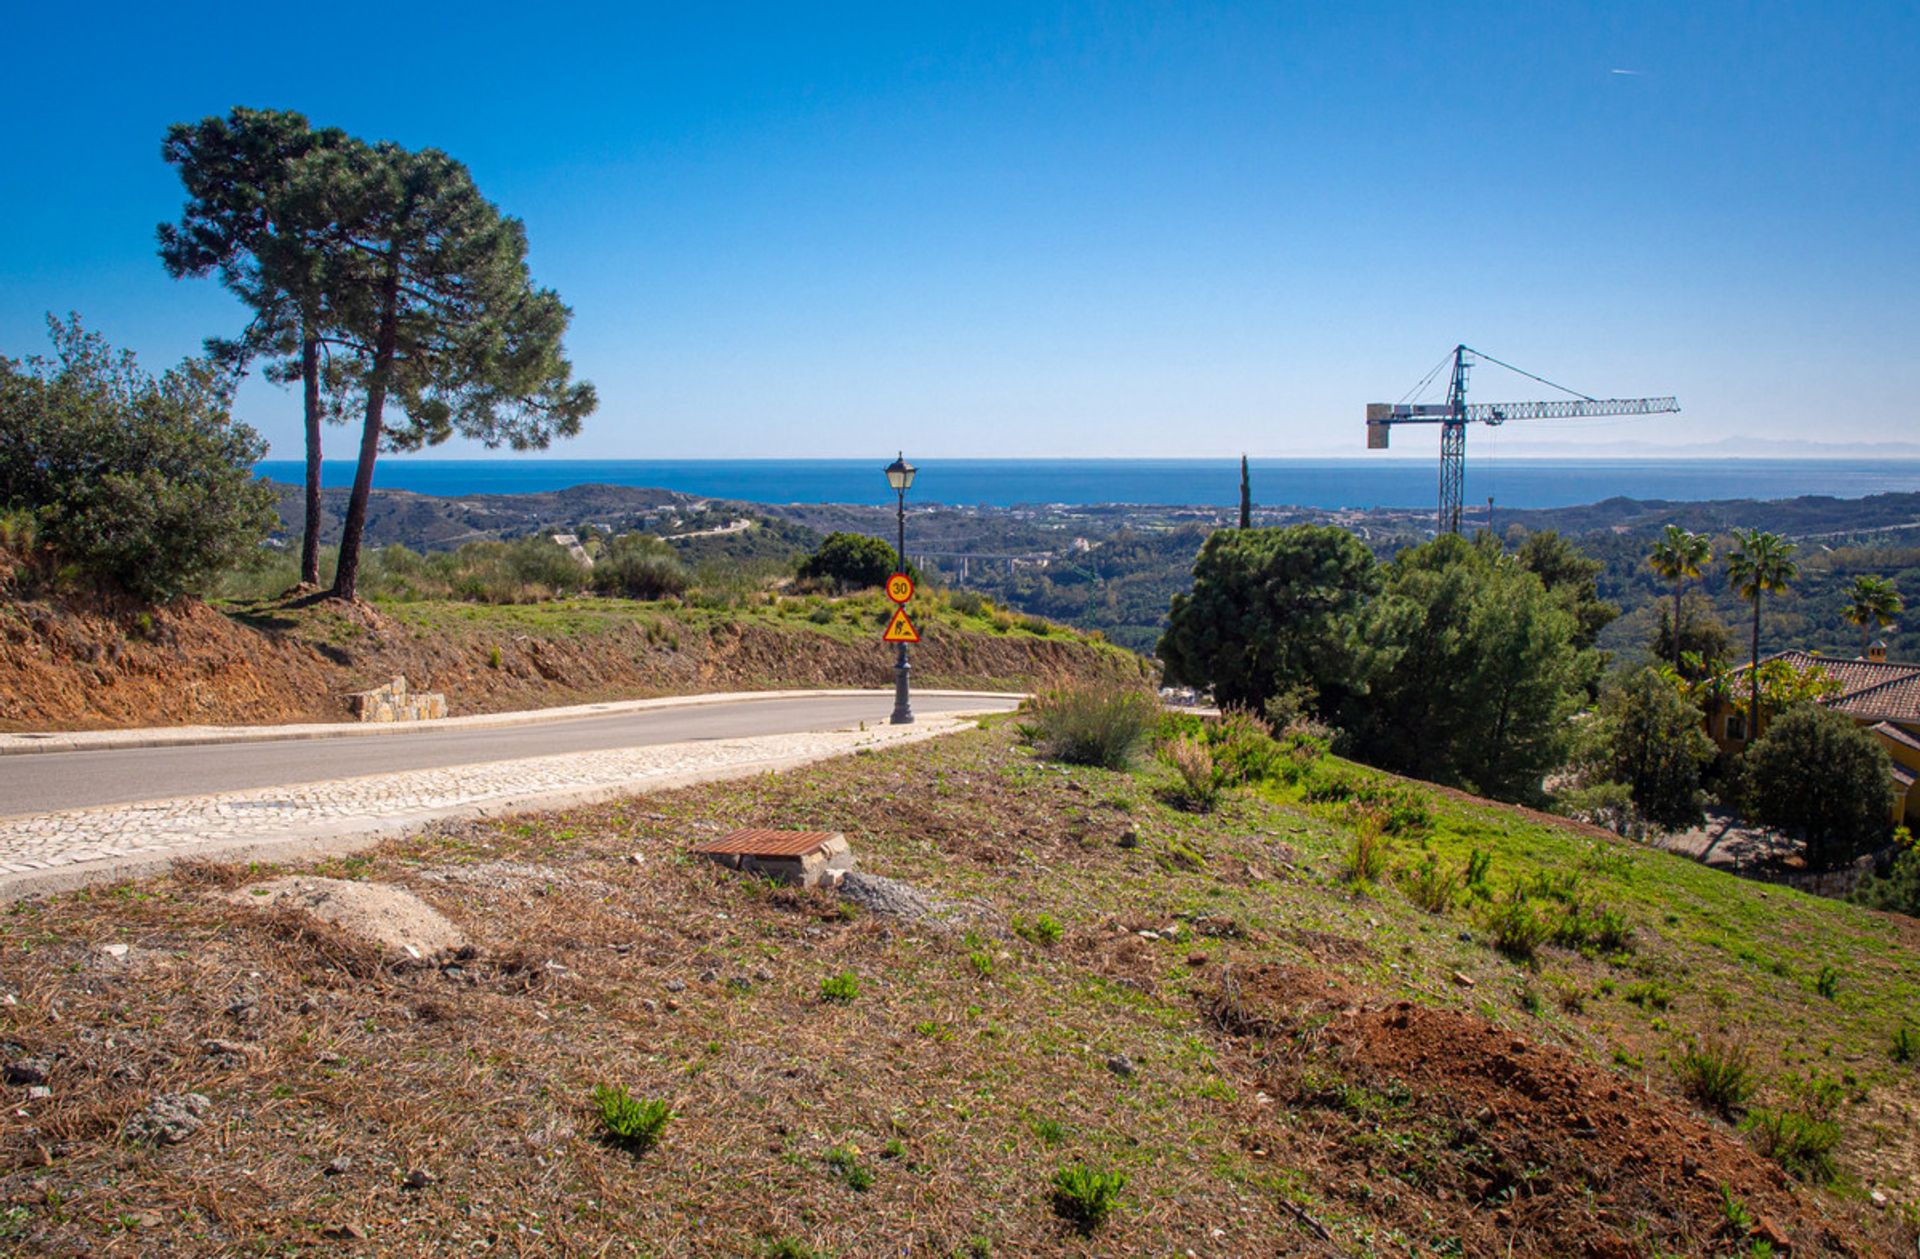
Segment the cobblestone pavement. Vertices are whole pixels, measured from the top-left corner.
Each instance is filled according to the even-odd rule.
[[[839,755],[933,737],[971,724],[944,714],[906,727],[884,726],[635,747],[358,777],[324,782],[34,815],[0,821],[0,900],[107,878],[150,872],[180,857],[286,860],[348,850],[449,817],[494,815],[521,810],[556,807],[791,767]]]

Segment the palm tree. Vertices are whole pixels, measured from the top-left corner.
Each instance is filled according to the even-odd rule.
[[[1659,576],[1673,585],[1674,609],[1672,636],[1675,672],[1681,669],[1681,627],[1682,593],[1686,580],[1699,578],[1705,565],[1711,561],[1711,543],[1708,535],[1695,533],[1669,523],[1660,539],[1654,543],[1647,562]]]
[[[1874,628],[1884,628],[1893,622],[1903,610],[1903,601],[1890,579],[1872,575],[1859,575],[1854,580],[1850,602],[1843,612],[1844,618],[1862,628],[1863,657],[1869,649],[1871,634]]]
[[[1760,707],[1759,702],[1760,680],[1759,658],[1762,596],[1766,593],[1786,593],[1789,583],[1797,577],[1797,567],[1790,558],[1797,546],[1772,533],[1750,529],[1734,531],[1735,546],[1728,558],[1728,577],[1740,596],[1753,604],[1750,676],[1749,740],[1759,736]]]

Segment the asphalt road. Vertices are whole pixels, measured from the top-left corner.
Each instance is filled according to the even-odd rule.
[[[892,708],[891,690],[870,695],[746,700],[514,726],[310,740],[60,752],[0,757],[0,817],[332,780],[381,773],[512,760],[565,753],[842,728],[862,720],[875,725],[887,722]],[[915,696],[915,714],[1012,709],[1016,698]]]

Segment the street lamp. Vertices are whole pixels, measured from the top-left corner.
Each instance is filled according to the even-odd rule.
[[[916,468],[906,461],[902,452],[885,470],[888,483],[898,494],[898,544],[897,549],[899,572],[907,573],[907,560],[904,549],[904,508],[905,496],[913,481]],[[908,646],[904,641],[897,645],[895,706],[891,717],[891,724],[909,724],[915,721],[910,707]]]

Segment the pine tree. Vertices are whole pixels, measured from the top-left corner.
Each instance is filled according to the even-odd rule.
[[[553,291],[534,287],[527,268],[525,227],[483,198],[465,166],[438,150],[411,151],[386,143],[318,150],[297,166],[292,196],[325,206],[341,251],[341,265],[328,271],[327,284],[341,328],[363,356],[364,417],[358,459],[331,596],[353,599],[374,467],[380,450],[413,450],[461,435],[518,450],[545,448],[555,438],[575,435],[598,401],[590,383],[575,382],[561,342],[572,314]],[[389,421],[388,401],[404,416],[401,424]]]
[[[322,359],[327,347],[325,265],[330,226],[319,205],[290,196],[297,163],[315,151],[349,143],[338,129],[316,130],[297,112],[235,108],[226,116],[170,126],[161,152],[178,171],[189,196],[179,222],[161,225],[158,234],[161,261],[175,279],[218,273],[224,285],[253,310],[251,323],[236,340],[209,339],[209,356],[238,374],[260,355],[278,359],[266,371],[270,379],[301,382],[305,428],[305,508],[300,583],[317,587],[321,523],[321,428],[326,396],[349,377],[344,371],[323,377]]]

